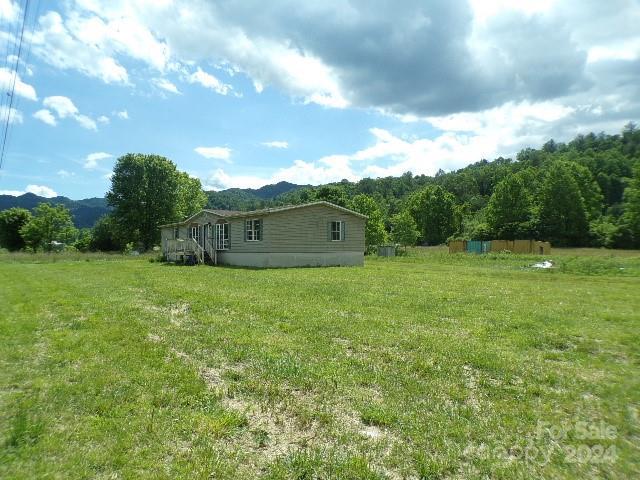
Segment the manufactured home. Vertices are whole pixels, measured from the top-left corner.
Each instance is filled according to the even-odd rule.
[[[258,267],[332,266],[345,265],[364,265],[366,215],[323,201],[299,205],[278,207],[246,212],[205,209],[181,222],[161,226],[161,245],[165,258],[170,261]]]

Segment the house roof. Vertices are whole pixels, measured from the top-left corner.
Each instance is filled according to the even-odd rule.
[[[309,203],[297,205],[291,205],[261,209],[260,210],[246,211],[220,210],[204,209],[180,222],[178,222],[162,225],[159,227],[173,227],[183,225],[188,223],[194,218],[204,212],[213,214],[223,218],[236,218],[247,217],[262,216],[274,213],[320,205],[324,205],[349,214],[366,219],[366,215],[360,213],[347,208],[324,201],[317,201]]]

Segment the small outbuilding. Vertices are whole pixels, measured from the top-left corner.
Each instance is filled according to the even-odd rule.
[[[279,267],[364,265],[366,216],[346,208],[323,201],[311,203],[271,208],[247,212],[205,209],[181,222],[161,226],[161,245],[164,256],[168,261],[233,265],[251,267]]]

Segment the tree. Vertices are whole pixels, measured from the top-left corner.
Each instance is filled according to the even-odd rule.
[[[354,196],[351,202],[351,209],[368,216],[365,228],[365,240],[366,250],[370,251],[371,247],[382,244],[387,240],[387,233],[384,227],[383,215],[378,205],[372,197],[364,194]]]
[[[516,174],[505,177],[496,187],[487,206],[487,224],[497,238],[513,240],[519,237],[531,237],[531,200],[524,181],[520,175]]]
[[[19,230],[27,247],[35,251],[41,249],[50,252],[53,248],[53,242],[60,242],[66,244],[73,242],[76,236],[77,231],[73,223],[70,211],[63,205],[51,205],[47,203],[41,203],[34,209],[34,214],[30,221]]]
[[[89,251],[91,243],[92,237],[92,230],[88,228],[85,228],[78,230],[76,239],[73,245],[77,250],[81,252],[85,252]]]
[[[0,212],[0,247],[6,248],[10,251],[22,250],[25,246],[24,240],[20,233],[20,229],[31,220],[32,216],[28,209],[14,207]]]
[[[564,162],[571,171],[576,181],[581,194],[583,198],[588,220],[592,220],[598,217],[602,214],[603,206],[603,197],[601,189],[590,170],[584,166],[574,162]]]
[[[638,163],[634,170],[634,175],[629,185],[625,190],[624,195],[624,211],[622,219],[623,226],[630,232],[630,234],[633,244],[628,246],[640,247],[640,163]]]
[[[162,156],[141,154],[128,154],[119,158],[114,169],[111,188],[106,197],[109,204],[114,207],[113,216],[118,231],[122,236],[124,243],[133,242],[141,244],[145,250],[160,242],[159,225],[182,219],[181,214],[196,211],[206,204],[206,197],[199,194],[202,189],[199,181],[188,177],[177,170],[174,163]]]
[[[348,199],[344,188],[340,186],[334,185],[324,185],[317,189],[315,193],[317,200],[321,200],[325,201],[341,206],[346,207],[348,203]]]
[[[420,234],[416,222],[409,212],[405,210],[395,215],[391,219],[391,235],[394,242],[399,244],[406,248],[406,247],[415,245]]]
[[[124,244],[119,237],[115,220],[112,215],[105,215],[97,220],[92,230],[91,236],[91,240],[89,244],[89,249],[93,251],[115,251],[124,249]]]
[[[540,190],[539,226],[540,232],[544,239],[549,241],[558,246],[580,246],[585,244],[588,238],[588,227],[586,210],[580,190],[570,168],[561,162],[551,165]]]
[[[408,205],[408,210],[414,219],[418,227],[422,240],[432,245],[444,243],[449,236],[455,232],[457,224],[457,218],[455,204],[455,197],[438,185],[430,185],[415,193],[409,198]]]
[[[208,201],[208,197],[202,189],[201,183],[199,179],[190,176],[185,172],[177,172],[178,178],[177,204],[176,207],[176,218],[181,219],[186,218],[198,212],[205,207]]]

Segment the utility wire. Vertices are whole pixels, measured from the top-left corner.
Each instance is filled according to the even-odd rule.
[[[19,76],[20,72],[20,65],[24,65],[24,72],[26,73],[28,66],[31,53],[31,49],[33,41],[33,35],[35,30],[35,26],[40,12],[40,0],[36,0],[35,9],[33,7],[30,9],[31,21],[27,18],[27,25],[26,29],[29,34],[26,41],[26,53],[18,65],[16,72]],[[11,128],[7,134],[6,149],[8,150],[10,145],[13,132]],[[15,102],[13,107],[14,111],[17,111],[21,100],[19,94],[14,100]],[[29,28],[29,22],[31,26]]]
[[[24,10],[18,45],[10,93],[9,94],[9,105],[8,105],[1,150],[0,153],[0,170],[2,170],[2,166],[4,162],[4,157],[7,138],[11,120],[12,108],[13,108],[15,88],[16,81],[23,41],[25,28],[29,7],[30,0],[26,0]]]
[[[4,117],[5,110],[4,108],[8,102],[8,97],[7,92],[11,82],[11,78],[9,66],[9,59],[13,53],[14,54],[17,47],[17,43],[16,41],[18,34],[18,30],[19,26],[17,21],[14,26],[10,25],[13,23],[9,15],[7,15],[7,32],[6,45],[4,57],[2,60],[3,66],[3,70],[7,73],[6,78],[2,79],[1,86],[2,94],[0,100],[0,112],[2,112]]]

